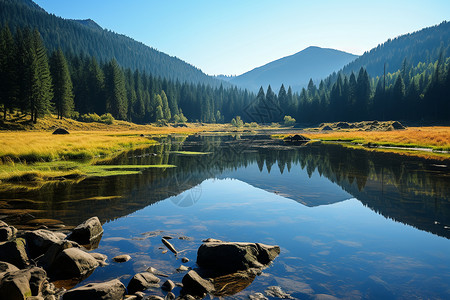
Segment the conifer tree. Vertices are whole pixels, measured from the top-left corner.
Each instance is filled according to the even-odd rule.
[[[3,106],[3,118],[6,119],[8,109],[13,109],[11,108],[17,107],[16,99],[17,91],[17,76],[15,62],[16,64],[16,47],[14,39],[8,26],[2,28],[0,35],[0,105]]]
[[[118,65],[115,59],[113,59],[107,64],[105,72],[105,79],[106,101],[106,111],[112,114],[115,119],[127,120],[128,104],[126,94],[125,82],[124,75],[122,71]]]
[[[36,123],[38,118],[48,113],[51,107],[51,100],[53,96],[52,89],[52,84],[46,49],[43,44],[41,37],[38,31],[34,29],[32,39],[31,73],[31,103],[30,107],[31,111],[31,118],[34,124]]]
[[[67,62],[61,49],[59,49],[53,53],[50,60],[50,65],[52,77],[53,87],[53,101],[57,116],[60,120],[64,117],[71,117],[74,111],[74,102],[73,87],[68,67]]]
[[[172,117],[171,114],[170,108],[169,107],[168,100],[166,94],[163,89],[163,91],[161,93],[162,107],[164,118],[165,119],[168,121],[170,121]]]

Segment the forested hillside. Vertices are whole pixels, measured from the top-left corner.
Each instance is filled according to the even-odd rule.
[[[197,68],[175,57],[172,57],[125,36],[103,29],[95,24],[92,20],[67,20],[48,13],[30,0],[0,0],[0,26],[8,25],[13,32],[18,28],[28,27],[38,29],[43,39],[45,46],[51,51],[61,48],[65,55],[72,54],[78,55],[82,53],[96,58],[101,63],[115,58],[120,66],[133,69],[164,78],[184,82],[209,84],[213,86],[220,86],[223,82],[207,75]]]
[[[370,76],[374,77],[383,75],[384,71],[384,66],[386,63],[386,72],[392,73],[402,68],[404,63],[411,67],[421,63],[433,63],[438,60],[441,50],[447,58],[450,56],[450,23],[445,21],[438,25],[423,29],[419,31],[403,35],[389,40],[365,53],[347,65],[342,70],[344,74],[348,75],[352,72],[358,72],[361,67],[365,68]]]

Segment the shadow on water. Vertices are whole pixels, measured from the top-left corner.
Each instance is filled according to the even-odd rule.
[[[104,223],[127,215],[169,197],[179,206],[189,206],[195,204],[195,187],[208,178],[230,177],[239,179],[259,188],[282,195],[309,207],[334,203],[354,197],[376,212],[386,217],[450,239],[450,171],[448,161],[439,162],[389,153],[371,152],[363,150],[352,150],[336,145],[313,144],[302,147],[293,147],[281,144],[267,136],[238,135],[232,136],[196,136],[162,138],[159,145],[124,153],[114,158],[100,163],[129,165],[166,164],[176,165],[176,168],[142,170],[141,174],[105,177],[88,178],[78,183],[63,182],[47,184],[37,191],[13,191],[1,193],[0,202],[0,213],[13,223],[23,222],[23,218],[13,218],[17,212],[27,212],[35,217],[61,220],[68,225],[76,225],[93,215],[97,215]],[[305,186],[297,184],[295,174],[304,169],[310,177],[315,171],[339,187],[326,194],[323,190],[321,196],[305,193]],[[271,176],[258,177],[246,172],[246,167],[256,163],[260,172]],[[191,189],[191,196],[180,198],[180,193]]]

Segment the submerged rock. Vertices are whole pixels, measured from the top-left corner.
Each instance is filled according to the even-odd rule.
[[[265,291],[266,295],[267,295],[270,297],[272,297],[284,299],[295,299],[289,294],[288,294],[281,289],[281,287],[277,286],[269,286]]]
[[[176,255],[178,253],[174,246],[164,238],[161,239],[161,240],[164,245],[172,252]]]
[[[251,268],[263,268],[275,259],[279,255],[280,251],[279,246],[273,246],[257,243],[225,242],[208,242],[210,243],[205,243],[200,246],[197,253],[197,264],[202,268],[211,270],[219,274],[227,274],[250,269]]]
[[[126,291],[125,286],[117,279],[106,282],[98,283],[93,283],[70,290],[63,295],[62,300],[78,300],[82,299],[111,300],[119,300],[123,299]]]
[[[159,283],[160,281],[161,280],[151,273],[147,272],[142,272],[144,273],[139,273],[134,276],[133,277],[130,281],[127,287],[128,292],[129,294],[133,294],[136,292],[143,291],[150,287],[151,286]]]

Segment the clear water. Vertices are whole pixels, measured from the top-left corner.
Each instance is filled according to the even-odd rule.
[[[152,266],[169,275],[176,282],[180,282],[184,274],[174,270],[182,264],[180,258],[184,256],[190,259],[186,266],[195,268],[196,252],[202,240],[210,237],[227,241],[245,241],[280,245],[281,252],[272,265],[256,278],[250,286],[229,298],[247,298],[250,293],[263,292],[267,287],[277,285],[297,299],[312,299],[331,296],[350,299],[448,299],[450,295],[450,177],[448,162],[434,162],[392,155],[345,149],[336,145],[318,145],[306,147],[285,147],[264,138],[239,137],[194,137],[166,140],[164,145],[138,153],[127,154],[113,162],[122,164],[167,163],[178,165],[173,169],[144,171],[141,175],[119,176],[112,178],[87,180],[76,185],[44,187],[41,191],[25,194],[17,192],[4,198],[52,199],[40,213],[42,217],[56,218],[75,225],[90,216],[99,215],[104,222],[104,235],[96,252],[104,253],[110,258],[119,254],[130,254],[133,260],[122,264],[113,263],[98,269],[79,286],[90,282],[119,278],[126,284],[133,275]],[[170,252],[164,254],[161,239],[165,234],[175,238],[170,241],[180,253],[177,258]],[[81,201],[70,203],[64,200],[87,199],[98,195],[122,196],[101,201]],[[181,150],[209,152],[203,156],[176,152]],[[158,288],[147,293],[165,295]]]

